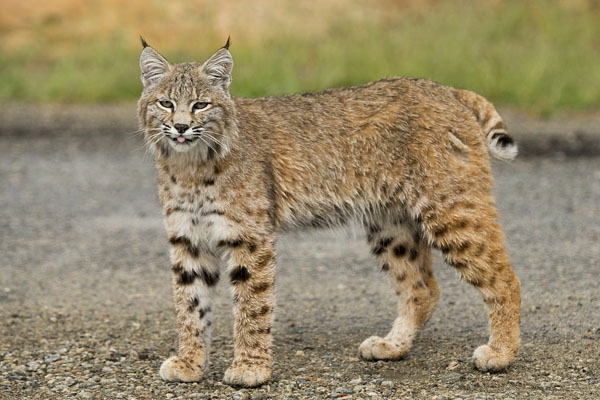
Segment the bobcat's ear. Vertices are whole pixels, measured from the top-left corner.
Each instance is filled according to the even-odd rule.
[[[170,65],[167,60],[146,43],[144,39],[141,38],[144,48],[141,54],[140,59],[141,78],[144,87],[147,87],[161,79],[170,69]]]
[[[228,49],[229,39],[228,40],[227,45],[216,52],[202,65],[202,70],[208,77],[211,83],[216,86],[221,86],[227,93],[232,79],[231,75],[233,66],[233,59]]]

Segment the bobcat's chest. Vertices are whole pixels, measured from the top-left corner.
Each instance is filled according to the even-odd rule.
[[[166,228],[169,236],[185,237],[196,245],[215,252],[219,241],[230,239],[236,230],[235,223],[227,216],[228,202],[221,197],[217,187],[183,187],[179,185],[173,185],[168,188],[168,193],[163,202]]]

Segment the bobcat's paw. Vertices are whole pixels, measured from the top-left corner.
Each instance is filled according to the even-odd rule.
[[[488,345],[482,345],[475,350],[473,356],[473,361],[477,369],[484,371],[499,371],[506,368],[514,361],[515,357],[514,352],[502,352],[495,350]]]
[[[171,382],[197,382],[203,377],[203,363],[199,365],[194,365],[188,361],[176,356],[172,356],[164,361],[161,366],[159,373],[163,380]]]
[[[377,336],[372,336],[365,340],[359,347],[359,352],[362,358],[366,360],[396,360],[401,359],[403,355],[407,352],[410,347],[410,342],[407,341],[393,342]]]
[[[260,386],[270,380],[272,371],[271,366],[257,365],[252,365],[240,363],[241,364],[233,365],[226,370],[224,377],[224,382],[231,386],[254,387]]]

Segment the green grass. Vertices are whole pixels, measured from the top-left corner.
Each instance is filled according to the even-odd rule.
[[[253,45],[237,44],[234,36],[231,50],[235,61],[232,91],[236,96],[258,96],[312,90],[362,83],[386,76],[404,76],[423,77],[453,86],[470,89],[482,94],[497,104],[517,107],[540,114],[547,114],[562,110],[600,109],[600,9],[578,11],[563,7],[556,1],[532,0],[527,1],[507,0],[495,6],[472,2],[441,1],[424,15],[395,15],[382,21],[335,18],[324,37],[304,39],[302,34],[267,37]],[[106,40],[89,41],[58,57],[52,53],[52,40],[43,38],[35,45],[5,54],[0,59],[0,101],[64,102],[133,100],[137,98],[141,89],[137,59],[139,54],[138,40],[117,32]],[[174,46],[170,49],[158,49],[172,61],[187,61],[209,56],[209,52],[198,53],[195,49]]]

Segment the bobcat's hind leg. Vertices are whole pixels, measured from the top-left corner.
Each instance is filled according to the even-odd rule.
[[[370,337],[363,342],[359,348],[360,355],[366,360],[398,360],[410,349],[414,337],[418,329],[430,318],[439,297],[439,290],[438,285],[433,275],[431,249],[421,238],[416,227],[411,223],[396,220],[397,224],[391,223],[382,226],[374,225],[370,229],[368,237],[373,253],[380,261],[382,270],[387,273],[398,297],[398,314],[389,333],[383,338],[375,336]]]
[[[454,203],[445,206],[449,210],[430,208],[423,216],[425,231],[432,241],[443,253],[447,262],[459,272],[464,280],[479,290],[488,308],[491,334],[488,343],[477,348],[473,355],[473,360],[477,368],[484,371],[496,371],[504,369],[513,362],[519,347],[520,284],[510,264],[504,245],[504,236],[501,228],[496,219],[497,214],[491,200],[478,202],[455,199]]]

